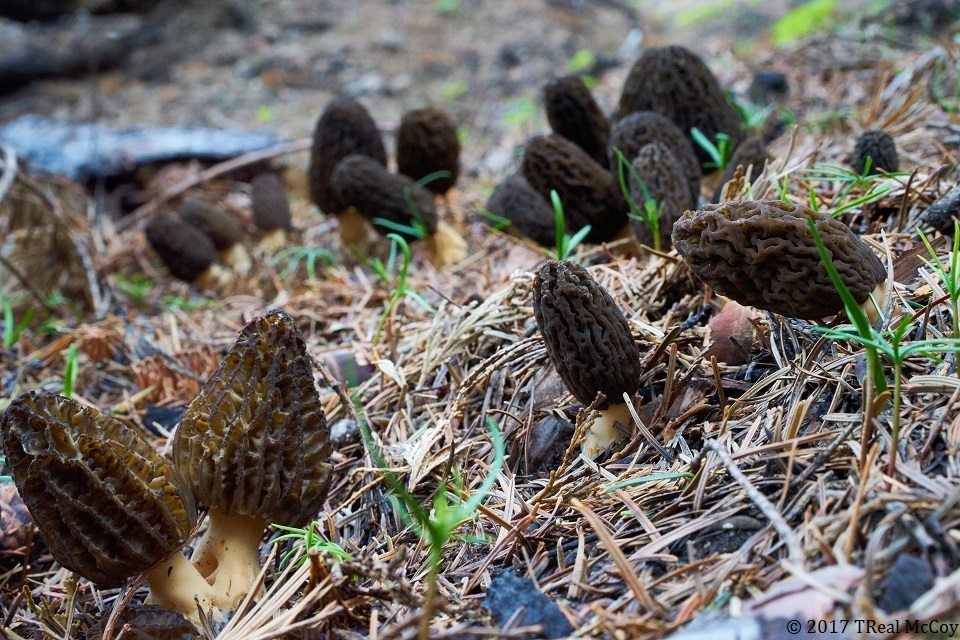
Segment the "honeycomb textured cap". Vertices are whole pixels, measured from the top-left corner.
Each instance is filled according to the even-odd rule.
[[[684,179],[679,163],[668,147],[660,142],[652,142],[641,149],[633,163],[633,167],[645,186],[646,192],[635,179],[630,179],[630,195],[634,202],[642,209],[647,199],[647,193],[662,208],[659,220],[659,231],[663,247],[669,246],[673,224],[685,211],[696,208],[697,202],[690,195],[687,183]],[[653,239],[650,226],[642,221],[632,218],[630,224],[635,237],[640,241],[649,245]]]
[[[170,213],[162,213],[152,216],[145,227],[145,234],[148,242],[174,277],[189,282],[196,280],[214,262],[216,250],[213,240],[199,229]]]
[[[653,142],[660,142],[669,149],[677,161],[679,169],[687,182],[694,203],[699,199],[700,192],[701,166],[690,140],[671,120],[662,114],[650,111],[642,111],[628,115],[614,125],[611,133],[609,145],[610,166],[616,171],[618,158],[613,148],[619,149],[628,162],[632,162],[643,147]]]
[[[862,174],[865,170],[867,158],[872,158],[870,165],[870,173],[876,173],[880,171],[895,172],[899,170],[899,158],[895,142],[892,136],[885,131],[874,129],[864,131],[857,139],[851,158],[851,165],[856,172]]]
[[[564,76],[548,82],[544,89],[544,98],[548,120],[551,128],[555,133],[571,140],[604,167],[608,167],[607,148],[610,132],[610,125],[588,88],[581,79],[575,76]]]
[[[434,178],[424,185],[429,190],[437,194],[445,194],[455,183],[459,174],[459,159],[461,148],[455,121],[448,113],[439,109],[429,107],[406,112],[402,118],[397,134],[396,147],[398,172],[418,181],[436,172],[445,171],[450,175]]]
[[[96,584],[115,583],[142,572],[176,553],[198,520],[193,495],[173,465],[130,428],[114,418],[60,396],[30,391],[13,400],[0,419],[0,433],[7,462],[17,487],[55,561]]]
[[[281,178],[275,174],[265,173],[255,177],[251,183],[252,191],[252,199],[251,206],[254,223],[260,230],[269,231],[280,229],[289,230],[292,226],[292,216],[288,199]]]
[[[680,44],[646,49],[632,67],[625,82],[619,105],[618,118],[623,118],[634,112],[648,110],[660,113],[670,118],[689,137],[691,129],[696,127],[712,141],[720,132],[729,135],[735,145],[742,135],[739,115],[726,99],[716,78],[701,58]],[[709,152],[695,144],[694,149],[701,163],[710,162]]]
[[[343,159],[352,154],[367,155],[385,167],[387,163],[387,154],[381,135],[373,118],[363,105],[353,100],[342,98],[330,102],[318,120],[313,135],[309,172],[309,184],[312,201],[326,214],[337,214],[346,208],[337,198],[330,182],[335,167]]]
[[[400,232],[373,222],[377,217],[402,225],[411,226],[417,217],[425,225],[429,234],[436,233],[438,221],[433,194],[407,176],[390,172],[373,159],[363,155],[352,155],[342,160],[335,169],[331,181],[338,198],[348,207],[353,207],[370,222],[380,234],[397,233],[409,241],[419,239],[414,235]]]
[[[549,357],[561,378],[577,400],[586,405],[590,405],[601,391],[606,398],[605,405],[621,403],[624,391],[631,396],[638,390],[640,378],[640,354],[625,317],[610,295],[590,275],[584,267],[572,262],[551,260],[542,264],[535,276],[533,294],[535,317]]]
[[[229,249],[240,242],[242,238],[238,219],[226,211],[215,207],[193,198],[186,198],[181,206],[180,213],[182,219],[197,228],[212,240],[217,251],[221,251]]]
[[[329,430],[314,383],[311,364],[300,329],[284,311],[274,309],[244,326],[233,348],[184,414],[174,441],[173,460],[188,482],[201,508],[218,510],[228,516],[259,517],[282,525],[301,526],[319,514],[327,492],[331,468]]]
[[[587,225],[592,227],[586,238],[586,242],[597,243],[611,240],[627,223],[627,207],[611,174],[574,143],[556,134],[532,138],[528,143],[522,160],[522,174],[533,189],[549,203],[551,190],[556,190],[562,203],[567,229],[571,234]]]
[[[674,245],[695,274],[715,291],[740,303],[791,317],[810,320],[819,319],[836,314],[843,308],[843,303],[826,272],[807,224],[807,215],[812,217],[836,268],[858,303],[863,304],[875,288],[886,279],[886,270],[878,256],[842,222],[798,204],[768,201],[738,201],[706,205],[701,211],[687,211],[674,226],[673,235]]]
[[[520,233],[542,246],[549,247],[555,246],[556,240],[555,216],[552,208],[540,194],[532,188],[523,176],[518,173],[508,177],[495,188],[486,205],[488,211],[493,214],[508,219]]]

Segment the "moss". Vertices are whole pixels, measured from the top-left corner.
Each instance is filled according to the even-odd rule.
[[[145,234],[148,242],[174,277],[192,283],[213,264],[216,250],[214,242],[199,229],[174,215],[165,212],[152,217],[147,223]]]
[[[589,90],[580,78],[573,76],[564,76],[551,81],[544,87],[544,98],[548,120],[553,131],[578,145],[595,160],[606,168],[610,167],[607,155],[607,148],[610,132],[610,125]]]
[[[437,194],[445,194],[455,183],[459,174],[460,145],[456,124],[450,114],[435,108],[424,108],[407,112],[403,117],[397,133],[396,147],[398,172],[418,181],[431,174],[440,171],[446,171],[450,175],[433,179],[424,185],[429,190]]]

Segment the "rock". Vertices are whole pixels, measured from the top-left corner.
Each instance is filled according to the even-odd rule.
[[[546,471],[558,468],[574,433],[574,425],[570,422],[559,417],[554,414],[548,414],[547,416],[532,423],[527,438],[527,456],[530,471]]]
[[[881,594],[878,600],[878,604],[885,612],[892,613],[908,609],[914,601],[924,594],[933,586],[934,576],[929,563],[916,556],[908,554],[899,554],[896,559],[888,574],[881,584]]]
[[[525,610],[520,615],[520,624],[524,626],[540,624],[543,630],[541,637],[552,639],[567,636],[574,630],[556,604],[536,588],[532,580],[519,577],[507,571],[493,579],[487,591],[483,605],[491,614],[498,625],[503,626],[521,607]]]
[[[331,442],[335,447],[339,448],[359,441],[360,435],[357,423],[349,419],[343,418],[334,423],[331,427]]]

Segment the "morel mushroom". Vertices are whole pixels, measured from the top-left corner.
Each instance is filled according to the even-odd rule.
[[[807,216],[812,217],[839,273],[856,300],[874,319],[878,316],[869,298],[875,291],[878,302],[882,299],[887,273],[878,256],[842,222],[798,204],[767,200],[704,205],[701,211],[688,211],[674,224],[673,237],[674,245],[695,274],[715,291],[740,303],[794,318],[813,320],[835,315],[843,309],[843,302],[825,270],[807,223]]]
[[[535,317],[549,357],[564,383],[577,400],[589,406],[601,392],[605,398],[600,408],[600,415],[592,425],[582,446],[582,452],[592,459],[621,437],[616,423],[625,428],[632,424],[630,413],[622,394],[635,395],[640,383],[640,354],[625,317],[610,295],[590,275],[584,267],[572,262],[551,260],[542,264],[535,278],[533,296]]]
[[[273,309],[267,315],[253,319],[242,329],[236,343],[194,401],[187,407],[174,440],[173,458],[201,508],[208,510],[209,526],[193,557],[202,576],[212,579],[218,607],[233,608],[250,589],[260,570],[259,545],[268,522],[300,528],[318,515],[326,496],[331,469],[329,431],[314,383],[312,369],[300,329],[285,312]]]
[[[183,220],[199,229],[212,240],[222,262],[228,265],[236,271],[244,273],[250,269],[250,258],[242,244],[242,236],[239,222],[236,217],[221,209],[214,207],[194,198],[186,198],[180,207],[180,215]]]
[[[331,183],[331,177],[338,163],[348,156],[355,154],[367,155],[386,168],[387,162],[386,150],[376,123],[363,105],[351,99],[334,99],[326,108],[318,120],[313,136],[309,173],[310,191],[313,202],[325,213],[338,216],[341,245],[346,247],[362,243],[368,234],[366,221],[355,211],[350,210],[338,199]]]
[[[255,177],[251,183],[251,207],[254,224],[266,234],[260,244],[268,251],[277,251],[285,245],[287,232],[292,228],[292,217],[289,202],[281,178],[275,174],[265,173]]]
[[[871,158],[870,167],[870,173],[876,173],[881,171],[890,172],[895,172],[899,170],[899,158],[894,139],[890,134],[881,130],[871,129],[864,132],[857,138],[851,159],[851,164],[856,173],[863,174],[867,164],[867,158]]]
[[[697,202],[700,196],[701,167],[692,144],[686,135],[666,116],[650,111],[643,111],[631,114],[617,122],[612,129],[609,145],[610,165],[615,172],[618,168],[618,158],[614,149],[618,149],[629,163],[636,158],[641,148],[653,142],[660,142],[670,150],[677,162],[680,171],[687,182],[693,201]]]
[[[210,285],[215,277],[212,267],[216,254],[215,246],[212,240],[198,228],[170,213],[158,213],[147,222],[145,233],[147,241],[173,276],[187,282],[195,282],[202,287]]]
[[[15,399],[0,418],[0,433],[7,462],[17,487],[54,559],[62,566],[99,585],[115,583],[146,571],[153,601],[199,622],[195,596],[205,610],[216,598],[211,587],[179,550],[197,522],[196,504],[187,484],[171,463],[152,448],[142,437],[117,419],[69,399],[45,393],[28,392]]]
[[[507,219],[524,236],[545,247],[554,247],[556,243],[556,224],[554,211],[542,196],[532,188],[522,174],[517,173],[510,176],[496,187],[488,200],[486,207],[490,213]]]
[[[610,133],[610,125],[588,88],[581,79],[575,76],[567,76],[551,80],[543,89],[547,115],[551,130],[575,143],[602,166],[609,167],[607,155],[607,145]]]
[[[727,101],[716,78],[700,57],[685,47],[678,45],[646,49],[632,67],[626,80],[619,105],[618,118],[623,118],[634,112],[648,110],[660,113],[670,118],[688,137],[692,128],[697,128],[712,142],[719,133],[728,134],[735,145],[742,136],[739,115]],[[694,149],[702,164],[711,161],[708,151],[695,144]]]
[[[407,112],[402,118],[397,134],[396,145],[397,167],[399,173],[418,181],[438,172],[446,172],[445,176],[440,174],[422,185],[437,195],[444,195],[455,183],[459,174],[460,143],[456,124],[449,114],[436,108],[424,108]]]
[[[380,219],[408,227],[422,226],[421,232],[426,234],[427,251],[432,263],[438,267],[447,266],[460,262],[466,256],[466,244],[462,237],[448,224],[438,219],[432,193],[406,176],[393,173],[368,156],[353,155],[341,160],[330,179],[338,198],[358,211],[382,234],[397,233],[409,241],[419,239],[421,235],[405,232],[375,221]]]
[[[752,167],[750,171],[750,184],[753,184],[764,169],[765,165],[769,158],[766,144],[761,137],[755,136],[746,139],[736,148],[714,194],[714,202],[720,202],[724,185],[734,178],[738,166],[743,166],[745,172]]]
[[[588,225],[592,227],[586,238],[586,242],[597,243],[610,241],[627,227],[627,208],[617,183],[611,174],[574,143],[556,134],[535,137],[528,142],[522,161],[522,174],[532,188],[549,202],[551,190],[556,190],[563,206],[567,229],[572,233]]]
[[[629,174],[630,195],[636,205],[643,211],[648,195],[660,210],[659,223],[660,247],[668,247],[674,222],[687,210],[696,208],[697,201],[692,198],[687,183],[684,179],[677,160],[668,147],[660,142],[652,142],[641,149],[633,163],[634,170],[643,183],[643,187]],[[653,245],[653,238],[650,226],[641,220],[631,219],[631,228],[636,238],[644,244]]]

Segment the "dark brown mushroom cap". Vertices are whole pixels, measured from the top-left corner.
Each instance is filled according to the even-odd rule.
[[[592,404],[600,391],[606,397],[605,406],[622,403],[623,392],[632,396],[638,390],[640,378],[640,353],[623,313],[609,294],[590,275],[584,267],[572,262],[551,260],[542,264],[535,277],[533,295],[535,317],[549,357],[569,390],[577,400],[586,405]]]
[[[8,466],[19,491],[56,562],[97,584],[115,583],[145,571],[176,553],[197,522],[196,505],[188,487],[173,465],[130,428],[114,418],[60,396],[30,391],[13,400],[0,419],[0,433]]]
[[[132,603],[122,608],[114,623],[114,629],[124,629],[122,637],[126,640],[199,640],[200,636],[195,626],[186,619],[182,613],[170,610],[158,605]],[[86,636],[87,640],[102,640],[104,627],[108,621],[104,618],[92,627]]]
[[[648,193],[657,204],[662,206],[659,222],[662,246],[669,247],[673,223],[687,210],[696,208],[697,202],[691,196],[678,161],[667,146],[656,141],[642,147],[633,163],[633,168],[646,186],[646,193],[631,175],[629,179],[631,198],[642,211]],[[650,228],[645,222],[631,218],[631,227],[636,238],[646,244],[652,244],[652,236]]]
[[[215,509],[229,516],[257,517],[288,526],[303,526],[319,513],[327,492],[331,472],[329,430],[315,386],[311,364],[300,329],[284,311],[273,310],[244,325],[237,342],[185,412],[174,440],[173,458],[203,509]]]
[[[446,171],[450,175],[434,178],[424,185],[430,192],[443,195],[455,184],[459,174],[459,165],[460,145],[456,123],[449,114],[441,110],[428,107],[407,112],[402,118],[397,134],[396,146],[398,172],[418,181],[438,171]]]
[[[280,177],[271,173],[257,175],[251,182],[251,207],[254,224],[261,230],[270,231],[281,229],[288,230],[292,228],[292,216],[287,195]]]
[[[174,277],[189,282],[196,280],[214,262],[216,249],[213,241],[199,229],[170,213],[161,213],[152,217],[147,223],[145,233],[148,242]]]
[[[760,136],[752,136],[739,144],[734,152],[714,194],[714,202],[720,202],[724,185],[733,179],[738,166],[742,165],[745,173],[750,166],[753,167],[750,174],[750,183],[752,184],[764,169],[765,165],[769,158],[766,144]]]
[[[383,234],[397,233],[412,242],[418,237],[372,222],[378,217],[401,225],[412,226],[414,219],[420,219],[430,235],[436,232],[438,219],[432,193],[407,176],[390,172],[382,165],[368,156],[352,155],[339,162],[330,180],[339,199],[348,207],[352,206],[371,223],[377,231]]]
[[[533,189],[522,175],[518,173],[510,176],[495,188],[486,205],[488,211],[493,214],[508,219],[521,234],[542,246],[553,247],[556,243],[556,230],[554,210],[540,194]]]
[[[619,105],[618,118],[622,118],[634,112],[648,110],[660,113],[674,121],[683,133],[689,137],[691,128],[696,127],[714,142],[718,133],[728,134],[735,145],[742,135],[739,115],[726,99],[716,78],[700,57],[685,47],[677,45],[646,49],[634,64],[626,79]],[[695,144],[694,149],[701,163],[709,162],[711,158],[706,150]]]
[[[586,238],[587,242],[596,243],[609,241],[627,224],[627,208],[619,189],[610,172],[603,168],[576,144],[556,134],[532,138],[528,143],[522,160],[522,174],[533,189],[549,203],[551,190],[556,190],[562,203],[567,231],[573,233],[587,225],[591,225],[591,230]]]
[[[610,133],[610,124],[593,97],[588,87],[577,76],[565,76],[549,81],[543,90],[547,116],[551,129],[556,133],[572,141],[604,167],[609,167],[607,155],[607,145]]]
[[[872,129],[864,131],[857,139],[851,158],[851,165],[856,172],[862,174],[866,165],[867,158],[871,156],[870,173],[877,173],[881,171],[894,172],[899,171],[899,158],[895,142],[891,135],[881,130]]]
[[[330,182],[335,167],[343,159],[352,154],[361,154],[369,156],[385,167],[387,163],[386,149],[376,123],[363,105],[351,99],[335,99],[329,103],[317,122],[313,136],[309,173],[311,199],[324,213],[337,214],[347,208],[336,197]]]
[[[240,242],[242,237],[239,221],[236,217],[221,209],[214,207],[194,198],[186,198],[181,206],[180,215],[183,220],[197,228],[209,237],[213,242],[216,250],[221,251],[229,249]]]
[[[676,159],[681,172],[688,184],[691,195],[695,201],[699,199],[700,193],[701,166],[689,138],[666,116],[650,111],[643,111],[630,114],[617,122],[613,127],[610,138],[609,148],[610,165],[613,171],[617,171],[617,157],[613,149],[618,148],[628,161],[635,159],[641,148],[652,142],[661,142],[669,149]]]
[[[673,237],[674,245],[696,275],[715,291],[740,303],[791,317],[810,320],[819,319],[836,314],[843,308],[843,303],[825,270],[807,224],[807,216],[811,215],[838,271],[858,303],[864,303],[877,286],[887,278],[884,265],[874,252],[841,222],[801,205],[772,200],[708,204],[700,211],[688,211],[674,224]]]

